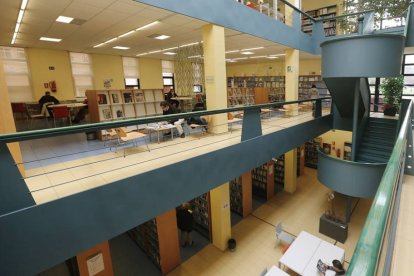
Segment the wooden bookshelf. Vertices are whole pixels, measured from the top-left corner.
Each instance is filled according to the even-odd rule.
[[[243,217],[248,216],[252,211],[252,178],[251,171],[250,171],[230,181],[230,204],[231,210],[237,213]]]
[[[211,227],[211,218],[210,197],[209,192],[204,194],[190,201],[191,207],[193,213],[195,224],[194,229],[211,241],[212,240]]]
[[[163,275],[164,275],[170,272],[181,263],[176,216],[176,211],[173,209],[132,229],[128,233],[129,235],[145,253],[149,258],[161,271]]]
[[[317,169],[318,159],[318,148],[322,146],[322,138],[318,137],[319,138],[314,138],[314,139],[305,143],[305,166],[312,168]]]
[[[274,184],[274,161],[272,160],[264,164],[259,167],[252,170],[252,191],[253,195],[264,198],[267,200],[271,198],[274,194],[274,189],[275,191]]]
[[[331,6],[323,7],[318,9],[306,11],[306,13],[314,18],[320,18],[324,19],[323,22],[323,26],[325,33],[326,36],[335,36],[337,32],[336,20],[332,18],[337,15],[337,8],[336,4]],[[309,34],[312,33],[312,20],[302,15],[302,31]]]
[[[275,158],[274,159],[274,180],[275,190],[276,192],[280,192],[284,190],[285,178],[285,167],[284,154],[283,154]]]

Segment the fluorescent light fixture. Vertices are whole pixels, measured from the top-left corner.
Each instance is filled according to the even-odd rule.
[[[263,49],[265,47],[254,47],[256,48],[251,48],[243,49],[240,51],[248,51],[260,49]]]
[[[122,50],[126,50],[130,49],[130,47],[120,46],[115,46],[112,48]]]
[[[201,42],[196,42],[192,43],[186,44],[179,46],[181,48],[182,47],[186,47],[199,44],[199,43],[203,43]]]
[[[141,56],[149,54],[147,53],[142,53],[140,54],[135,55],[137,56]]]
[[[244,60],[249,58],[247,57],[243,57],[239,58],[233,58],[233,60]]]
[[[166,35],[160,35],[156,37],[153,38],[160,40],[164,40],[170,38],[170,36]]]
[[[264,55],[262,56],[253,56],[249,58],[251,59],[264,58],[268,57]]]
[[[118,39],[118,37],[114,37],[116,38],[113,38],[109,40],[104,42],[104,44],[106,44],[114,41]]]
[[[22,20],[24,14],[24,10],[20,10],[18,16],[17,23],[19,23],[20,24]]]
[[[159,21],[155,21],[153,22],[138,28],[135,30],[137,31],[145,29],[159,23]]]
[[[173,50],[179,48],[177,47],[170,47],[172,48],[163,49],[163,51]]]
[[[271,57],[284,56],[287,54],[271,54],[273,55],[268,55]]]
[[[62,41],[62,39],[54,38],[45,37],[41,37],[40,40],[45,41],[54,42],[58,42]]]
[[[160,50],[154,50],[156,51],[151,51],[147,53],[149,54],[158,53],[162,51]]]
[[[17,33],[14,33],[13,36],[11,43],[11,44],[15,44],[16,36],[17,38]]]
[[[130,31],[119,36],[117,37],[120,38],[125,37],[135,32],[135,30],[131,30],[133,31]]]
[[[266,57],[269,59],[277,59],[279,57],[271,56]]]
[[[251,55],[255,53],[253,52],[245,51],[247,52],[240,52],[241,54],[246,55]]]
[[[240,51],[241,50],[232,50],[224,52],[227,54],[228,53],[236,53]]]
[[[15,29],[15,33],[18,33],[20,27],[20,23],[16,23]]]
[[[176,55],[176,53],[172,52],[165,52],[162,54],[169,55]]]
[[[55,20],[58,22],[64,23],[68,24],[73,21],[74,18],[65,16],[60,16]]]
[[[23,0],[21,6],[20,10],[21,8],[21,10],[25,10],[26,6],[27,6],[28,0]]]
[[[105,43],[101,43],[99,44],[92,47],[95,48],[105,45]]]
[[[231,59],[227,59],[226,61],[231,63],[238,62],[236,61]]]
[[[194,56],[190,56],[187,58],[201,58],[201,55],[196,55]]]

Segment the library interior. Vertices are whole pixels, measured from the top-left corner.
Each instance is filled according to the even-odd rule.
[[[375,1],[331,0],[211,0],[207,1],[103,0],[4,0],[0,12],[0,109],[0,171],[3,178],[0,185],[0,242],[1,246],[0,275],[78,276],[97,275],[262,275],[412,275],[410,264],[414,257],[414,206],[413,116],[414,84],[414,1],[385,1],[381,8]]]

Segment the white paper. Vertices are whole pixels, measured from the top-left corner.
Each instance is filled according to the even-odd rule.
[[[87,260],[87,264],[88,272],[89,276],[92,276],[97,274],[105,269],[104,267],[103,254],[101,253],[98,254],[92,257]]]

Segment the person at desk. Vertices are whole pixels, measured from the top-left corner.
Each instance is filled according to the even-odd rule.
[[[342,264],[339,260],[335,259],[332,262],[332,266],[329,265],[322,262],[323,261],[319,259],[317,265],[318,271],[323,275],[345,275],[345,269],[344,269]]]
[[[169,103],[166,101],[164,101],[160,103],[160,107],[161,107],[163,111],[163,115],[167,115],[174,114],[178,113],[174,107]],[[185,120],[182,118],[177,120],[169,122],[169,123],[174,124],[181,138],[185,138],[185,135],[182,126]],[[167,133],[164,135],[168,135],[171,133]]]
[[[179,96],[175,93],[174,89],[170,89],[170,90],[165,96],[165,101],[167,101],[172,106],[176,109],[180,108],[179,107],[179,101],[177,100],[172,99],[172,98],[177,97]]]
[[[59,100],[52,96],[49,91],[46,91],[44,95],[39,99],[39,106],[42,114],[45,114],[48,118],[49,114],[53,114],[52,109],[53,108],[49,108],[46,106],[53,104],[59,104]]]

